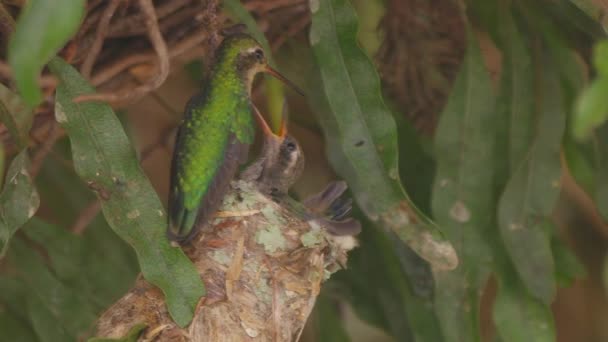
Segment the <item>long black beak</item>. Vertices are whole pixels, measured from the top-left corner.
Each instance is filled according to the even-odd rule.
[[[286,78],[277,71],[268,65],[266,65],[264,72],[265,72],[271,75],[280,80],[284,83],[289,86],[295,91],[302,96],[305,96],[304,92],[292,82]]]

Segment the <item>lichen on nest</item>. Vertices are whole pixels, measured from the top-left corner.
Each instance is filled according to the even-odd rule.
[[[230,212],[233,216],[216,218],[203,233],[184,249],[197,268],[207,288],[207,295],[200,302],[193,321],[188,328],[182,329],[173,323],[166,310],[161,292],[140,278],[133,289],[120,299],[101,316],[97,325],[97,336],[117,338],[128,334],[132,327],[140,323],[146,324],[147,328],[143,335],[149,341],[294,341],[299,335],[313,307],[323,281],[346,263],[346,254],[353,245],[345,246],[337,242],[322,229],[306,223],[292,213],[258,192],[252,184],[242,181],[234,181],[230,192],[226,195],[221,211]]]

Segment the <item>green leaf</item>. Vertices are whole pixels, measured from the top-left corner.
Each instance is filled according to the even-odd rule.
[[[95,91],[75,70],[57,57],[49,65],[53,73],[57,75],[61,82],[57,89],[55,114],[57,120],[67,132],[70,139],[75,169],[78,174],[97,194],[102,203],[102,209],[107,222],[118,235],[135,249],[144,277],[151,283],[159,287],[165,295],[169,312],[178,325],[185,326],[191,321],[198,301],[204,294],[204,286],[196,269],[180,248],[172,247],[166,237],[166,215],[158,197],[139,165],[134,151],[118,120],[109,105],[101,103],[73,103],[74,97]]]
[[[358,237],[362,245],[349,253],[349,261],[347,270],[336,273],[324,288],[332,291],[332,285],[337,285],[336,293],[344,295],[350,302],[360,318],[382,329],[399,341],[412,341],[414,337],[421,341],[443,341],[433,302],[433,279],[427,263],[406,247],[400,239],[383,233],[381,228],[373,226],[368,220],[361,220],[364,228]]]
[[[2,312],[2,309],[0,309],[0,331],[2,332],[2,336],[3,340],[7,341],[16,342],[33,342],[38,341],[36,337],[29,326],[22,321],[17,318],[6,312]]]
[[[577,144],[571,137],[566,136],[564,140],[563,147],[564,156],[569,172],[580,187],[592,197],[596,190],[601,190],[595,186],[597,170],[601,164],[601,161],[594,158],[593,147],[589,143],[585,144]],[[600,165],[595,165],[598,161]]]
[[[559,194],[561,173],[560,156],[561,143],[565,125],[565,115],[562,88],[556,71],[551,66],[551,61],[544,59],[536,64],[538,68],[542,68],[537,97],[537,109],[534,128],[535,134],[529,142],[529,147],[517,169],[508,182],[499,201],[498,218],[500,232],[508,253],[514,264],[517,272],[532,295],[548,304],[552,301],[556,290],[554,278],[554,265],[550,245],[550,237],[546,228],[546,219],[551,213]]]
[[[527,44],[514,22],[510,14],[505,13],[504,18],[501,19],[500,31],[500,37],[502,41],[502,48],[505,52],[504,64],[499,97],[501,105],[506,112],[508,131],[507,143],[508,147],[508,174],[514,173],[529,149],[529,144],[534,134],[534,116],[535,108],[534,85],[534,68]]]
[[[20,149],[27,147],[29,136],[28,134],[32,124],[34,112],[14,93],[4,85],[0,84],[0,120],[6,127]]]
[[[492,89],[492,84],[484,65],[476,37],[469,32],[467,50],[464,61],[446,106],[441,116],[435,137],[437,169],[432,198],[432,208],[435,218],[440,226],[449,228],[446,232],[459,254],[462,264],[453,272],[435,272],[436,280],[436,292],[435,303],[445,337],[449,341],[474,341],[479,340],[477,324],[479,296],[479,289],[485,284],[492,258],[490,236],[493,235],[495,202],[494,197],[494,170],[491,166],[495,159],[494,152],[496,128],[498,113],[495,109],[495,96]]]
[[[563,287],[570,287],[575,279],[585,276],[586,272],[584,266],[574,253],[555,233],[551,241],[551,245],[553,256],[555,261],[556,279],[557,284]]]
[[[276,67],[272,54],[272,50],[264,34],[258,26],[255,20],[239,0],[224,0],[223,3],[224,8],[237,22],[241,22],[246,25],[251,35],[262,45],[269,63],[272,67]],[[266,88],[268,103],[268,112],[270,116],[271,127],[274,132],[278,132],[281,125],[285,91],[280,81],[274,78],[266,79]]]
[[[452,247],[432,221],[422,215],[410,201],[399,180],[398,150],[397,131],[394,119],[384,103],[380,93],[380,81],[372,63],[357,44],[357,17],[348,0],[311,1],[312,22],[310,40],[320,73],[329,112],[319,116],[329,148],[329,158],[337,172],[349,183],[359,206],[370,219],[381,222],[384,227],[393,231],[414,250],[438,269],[453,269],[458,263],[458,259]],[[320,112],[325,109],[316,102]]]
[[[21,151],[12,161],[7,172],[4,186],[0,195],[0,259],[5,254],[9,241],[14,233],[34,215],[39,205],[39,197],[29,174],[29,159],[27,150],[28,134],[32,123],[33,111],[29,110],[19,97],[4,86],[0,84],[0,119],[12,135]]]
[[[124,337],[115,339],[113,338],[91,338],[86,342],[137,342],[138,339],[144,331],[148,325],[141,323],[133,326],[129,331]]]
[[[554,342],[556,339],[553,319],[550,308],[537,298],[534,298],[527,293],[526,289],[522,287],[513,271],[509,274],[503,269],[502,275],[498,277],[499,284],[498,293],[494,305],[493,312],[494,320],[498,333],[504,341],[524,341],[547,342]]]
[[[608,30],[608,23],[605,18],[604,11],[603,7],[598,5],[592,0],[568,0],[577,7],[589,17],[593,20],[597,21],[601,25],[604,30],[605,34]]]
[[[94,242],[71,233],[66,230],[34,218],[27,225],[24,229],[24,233],[33,241],[43,246],[50,260],[50,267],[58,279],[68,286],[75,289],[95,305],[98,310],[104,309],[132,286],[137,273],[122,264],[112,261],[116,258],[108,255],[118,255],[123,246],[114,239],[114,246],[106,246],[105,252],[97,247],[104,242],[100,239]],[[104,227],[92,227],[92,229],[99,229]]]
[[[28,294],[26,298],[28,312],[37,335],[43,341],[64,341],[71,340],[90,329],[97,316],[97,311],[86,299],[82,294],[68,287],[54,276],[47,267],[39,254],[25,245],[21,240],[15,240],[10,249],[10,261],[18,271],[19,276],[27,290]],[[51,336],[71,336],[71,339],[64,339],[51,338]]]
[[[594,196],[598,210],[604,219],[608,221],[608,140],[608,123],[604,123],[602,126],[595,130],[592,141],[594,154],[595,168],[595,184],[593,198]]]
[[[325,295],[322,295],[317,298],[315,305],[315,312],[314,319],[317,341],[346,342],[351,341],[343,326],[343,323],[338,315],[337,309],[329,298]]]
[[[572,127],[572,133],[579,141],[587,138],[595,128],[605,122],[608,117],[608,97],[605,96],[608,91],[608,77],[600,77],[591,84],[580,96],[576,104]]]
[[[85,246],[84,264],[92,266],[84,268],[85,273],[90,274],[92,290],[96,295],[95,297],[107,305],[124,293],[126,289],[132,285],[133,277],[140,271],[136,256],[132,248],[114,233],[101,213],[92,219],[83,236]],[[82,212],[96,200],[95,196],[78,176],[70,164],[65,163],[61,158],[70,159],[71,154],[68,137],[55,143],[53,155],[60,157],[58,158],[46,158],[36,178],[37,188],[40,192],[41,200],[53,215],[52,221],[61,227],[70,227],[81,216]],[[59,192],[63,194],[62,201],[54,200]],[[61,249],[61,245],[56,247]]]
[[[16,26],[15,32],[10,41],[8,53],[8,61],[12,68],[17,87],[25,102],[30,106],[35,106],[42,101],[42,95],[37,83],[38,77],[43,66],[48,62],[76,31],[84,14],[85,0],[32,0],[26,2]]]
[[[22,280],[16,278],[14,274],[9,275],[7,271],[3,271],[0,277],[0,310],[9,313],[10,315],[23,322],[29,322],[29,319],[26,306],[26,299],[29,294],[24,285]]]
[[[608,77],[608,40],[603,40],[596,43],[594,47],[593,56],[593,64],[595,68],[600,75],[604,77]]]
[[[9,167],[4,184],[4,188],[0,194],[0,259],[5,253],[9,242],[14,233],[30,219],[37,211],[39,204],[39,197],[28,171],[29,165],[28,150],[24,150],[14,158]]]

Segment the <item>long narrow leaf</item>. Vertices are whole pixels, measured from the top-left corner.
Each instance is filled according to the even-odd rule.
[[[479,339],[477,325],[479,288],[484,285],[492,259],[491,248],[488,237],[492,232],[494,225],[494,169],[490,166],[494,161],[494,150],[497,114],[491,80],[485,68],[476,37],[469,33],[469,42],[464,61],[447,104],[441,116],[436,135],[436,147],[437,169],[432,199],[432,207],[434,215],[439,225],[450,228],[445,230],[458,252],[462,262],[458,269],[453,272],[436,272],[437,290],[435,301],[445,337],[449,341],[474,341]]]
[[[7,128],[21,151],[12,161],[7,172],[0,198],[0,259],[5,254],[9,241],[13,234],[35,214],[39,205],[39,197],[29,173],[29,157],[26,148],[28,134],[32,123],[33,111],[28,108],[21,98],[2,85],[0,85],[0,120]]]
[[[32,0],[27,2],[18,20],[14,34],[11,38],[8,54],[8,60],[13,70],[17,86],[25,102],[32,107],[38,104],[42,99],[42,95],[37,83],[38,76],[43,66],[48,62],[76,31],[79,25],[85,9],[85,0]]]
[[[97,194],[102,203],[102,209],[106,219],[115,232],[135,249],[144,277],[163,291],[169,311],[176,322],[181,326],[187,325],[192,319],[196,305],[204,292],[204,286],[195,268],[179,248],[172,247],[166,237],[166,215],[158,197],[138,164],[136,156],[118,120],[109,105],[97,103],[75,103],[71,100],[79,95],[95,91],[71,66],[59,59],[55,59],[48,65],[61,81],[57,89],[55,118],[67,131],[70,139],[74,163],[76,171]]]
[[[514,262],[516,270],[531,294],[549,304],[555,294],[554,265],[550,245],[550,236],[543,227],[543,222],[551,213],[560,191],[561,168],[560,163],[560,149],[562,137],[565,127],[565,115],[562,90],[557,72],[543,59],[542,77],[539,81],[538,106],[534,129],[535,133],[524,158],[507,184],[499,203],[498,217],[500,232],[509,255]]]
[[[0,100],[3,105],[0,109],[0,121],[4,124],[19,148],[22,149],[26,147],[28,142],[28,133],[32,124],[33,116],[34,112],[22,101],[22,99],[5,86],[0,83]]]
[[[521,284],[513,270],[506,271],[503,266],[502,274],[499,278],[499,287],[493,310],[494,320],[499,334],[504,341],[522,341],[551,342],[555,341],[555,332],[553,320],[550,309],[540,300],[531,296]]]
[[[39,197],[28,171],[29,165],[28,150],[24,150],[17,155],[11,163],[7,173],[4,187],[0,195],[0,258],[4,255],[9,242],[14,233],[30,219],[37,211],[39,204]]]
[[[45,265],[41,257],[37,252],[30,249],[20,240],[16,240],[12,245],[10,251],[11,262],[18,269],[18,273],[29,293],[26,299],[29,315],[35,331],[41,340],[52,341],[49,335],[66,336],[75,337],[89,330],[92,326],[96,317],[96,311],[85,298],[82,294],[76,293],[56,278]],[[58,341],[62,339],[54,339]]]
[[[348,0],[311,1],[312,22],[310,40],[320,71],[326,97],[331,111],[331,117],[320,117],[329,148],[329,157],[335,169],[349,184],[361,209],[373,220],[380,220],[384,226],[392,230],[426,260],[438,269],[453,269],[459,262],[453,248],[434,224],[415,209],[402,187],[399,179],[397,137],[395,122],[381,97],[379,79],[372,63],[357,44],[357,18],[354,10]]]

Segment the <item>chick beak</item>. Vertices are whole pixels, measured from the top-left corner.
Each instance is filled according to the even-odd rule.
[[[274,133],[256,106],[252,104],[256,120],[261,128],[265,139],[270,141],[277,140],[281,143],[284,138],[284,134],[286,134],[286,124],[284,121],[281,123],[281,127],[280,131],[278,135]]]
[[[305,96],[303,91],[292,82],[282,75],[279,72],[268,65],[266,65],[264,71],[265,72],[269,74],[278,79],[290,87],[300,95]]]

